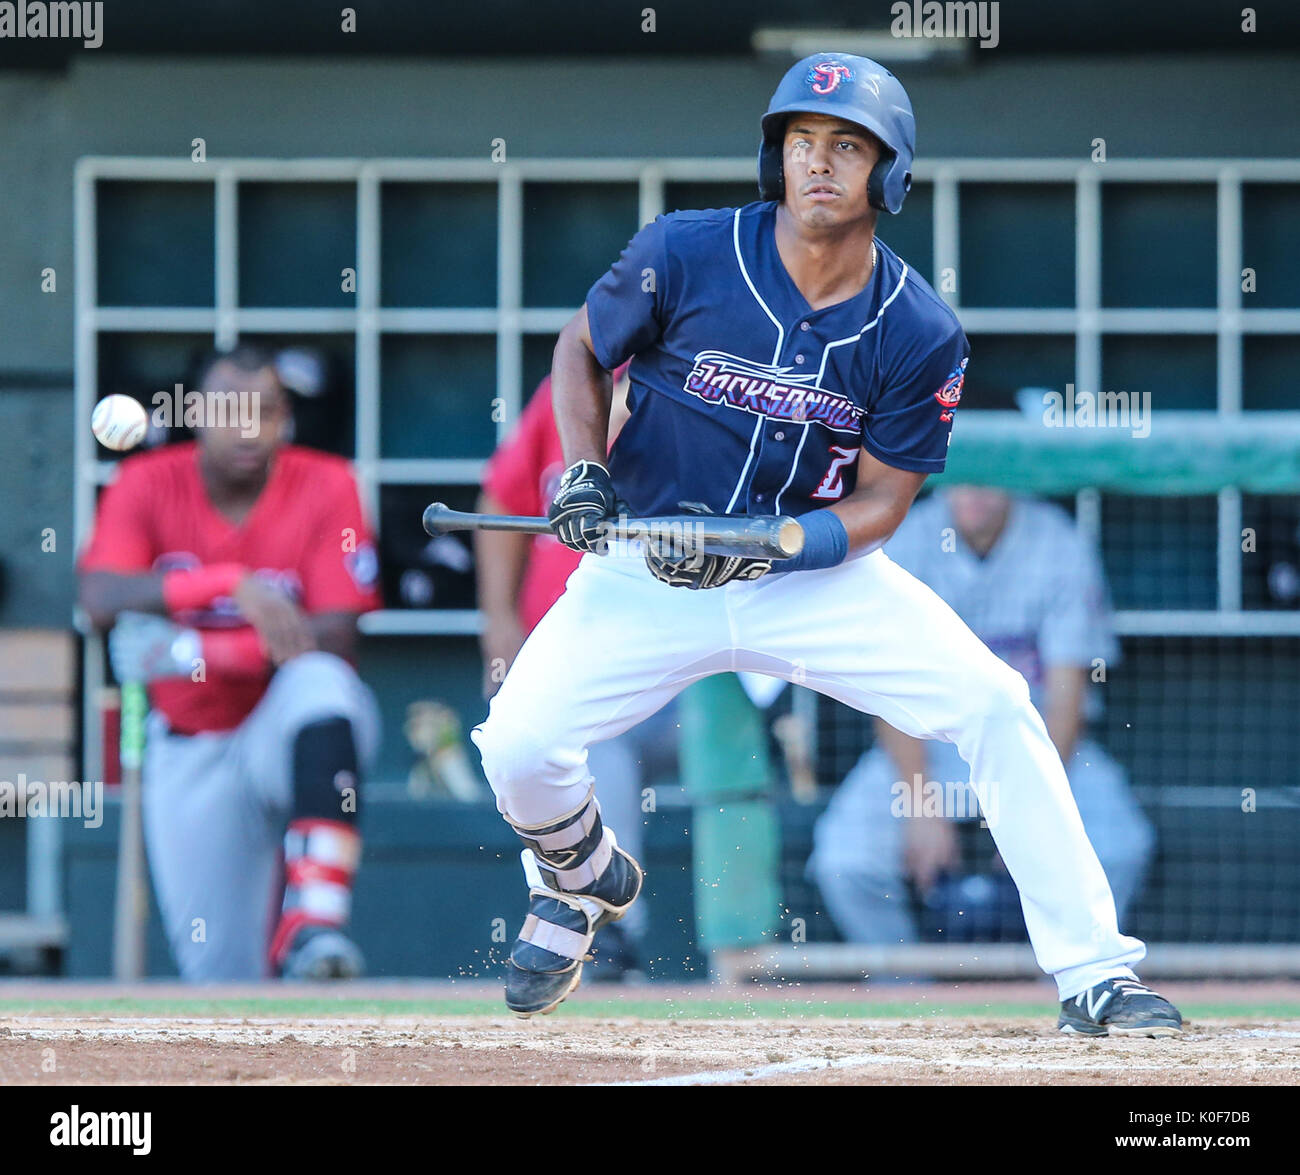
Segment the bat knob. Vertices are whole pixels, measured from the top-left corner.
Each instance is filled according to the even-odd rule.
[[[436,502],[428,505],[423,512],[422,520],[423,528],[428,535],[433,536],[445,533],[446,527],[445,522],[446,516],[455,513],[444,503]]]

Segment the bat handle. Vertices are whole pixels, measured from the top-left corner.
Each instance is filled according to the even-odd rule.
[[[148,914],[148,896],[142,823],[141,771],[145,736],[145,722],[148,706],[146,687],[142,682],[123,681],[120,693],[120,762],[122,771],[121,804],[113,950],[113,969],[115,978],[128,981],[142,979],[146,965],[145,937]]]
[[[120,762],[123,769],[138,769],[142,764],[145,721],[148,707],[146,687],[143,683],[128,681],[122,683],[120,697]]]

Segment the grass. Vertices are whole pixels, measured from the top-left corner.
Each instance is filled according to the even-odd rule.
[[[451,1019],[473,1016],[509,1017],[499,999],[325,999],[270,995],[257,998],[197,998],[0,999],[0,1017],[11,1019],[27,1016],[144,1017],[251,1019],[286,1017],[420,1017]],[[772,998],[749,1000],[674,997],[657,1000],[584,999],[578,995],[547,1019],[553,1021],[568,1019],[656,1019],[660,1020],[761,1019],[941,1020],[978,1016],[1008,1020],[1045,1021],[1055,1017],[1056,1008],[1049,998],[1040,1005],[980,1001],[916,1002],[803,1001]],[[1242,1002],[1182,1004],[1181,1009],[1188,1020],[1235,1019],[1300,1020],[1300,1002]]]

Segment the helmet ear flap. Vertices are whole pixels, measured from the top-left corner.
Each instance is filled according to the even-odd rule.
[[[758,172],[759,198],[764,201],[781,201],[784,197],[783,153],[781,143],[766,140],[760,148]]]
[[[897,193],[897,203],[891,208],[887,195],[892,175],[899,163],[897,156],[892,153],[885,153],[872,169],[868,182],[868,194],[870,206],[881,211],[896,213],[900,210],[903,199],[912,187],[912,174],[910,170],[904,172],[901,178],[901,192]]]
[[[885,180],[891,160],[882,157],[871,170],[868,181],[868,199],[871,207],[883,211],[888,210],[885,201],[884,188]]]

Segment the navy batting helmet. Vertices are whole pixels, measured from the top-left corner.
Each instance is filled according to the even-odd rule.
[[[882,156],[869,176],[868,193],[871,206],[897,214],[911,185],[911,168],[915,144],[915,124],[911,104],[901,83],[881,65],[864,57],[828,52],[807,57],[791,68],[780,82],[761,122],[763,140],[759,157],[759,193],[762,200],[784,199],[783,144],[786,116],[792,113],[819,113],[841,118],[867,129],[883,146]]]

